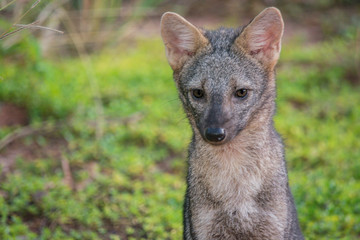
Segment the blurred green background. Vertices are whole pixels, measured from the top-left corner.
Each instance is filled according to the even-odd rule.
[[[291,186],[297,205],[301,227],[307,239],[360,239],[360,3],[356,0],[294,0],[290,1],[278,0],[249,1],[241,0],[208,1],[172,0],[103,1],[97,0],[60,0],[54,1],[0,0],[0,127],[0,239],[182,239],[182,205],[185,186],[187,148],[191,135],[190,128],[180,105],[159,34],[159,22],[162,12],[169,11],[180,13],[196,25],[212,29],[221,26],[237,27],[246,24],[266,6],[276,6],[282,11],[285,23],[285,33],[281,57],[277,70],[278,89],[276,127],[284,138]],[[64,34],[37,28],[38,25],[63,31]],[[22,26],[13,24],[33,24],[20,31],[6,35]]]

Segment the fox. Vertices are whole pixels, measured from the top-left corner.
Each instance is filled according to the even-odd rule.
[[[282,139],[274,127],[273,117],[276,110],[276,92],[275,67],[279,58],[284,25],[280,11],[273,6],[265,9],[246,25],[236,29],[222,27],[216,30],[208,30],[195,26],[176,13],[167,12],[162,15],[160,27],[167,60],[173,71],[173,76],[180,100],[190,124],[193,134],[188,153],[188,167],[186,181],[187,185],[183,211],[183,240],[220,239],[224,240],[251,239],[285,239],[300,240],[304,238],[299,225],[295,203],[290,189]]]

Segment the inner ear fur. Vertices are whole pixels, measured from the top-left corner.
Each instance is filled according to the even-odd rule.
[[[166,49],[166,53],[167,59],[171,67],[174,71],[180,69],[189,58],[196,54],[199,49],[208,44],[208,40],[204,36],[198,28],[197,28],[178,14],[171,12],[167,12],[162,15],[160,27],[161,27],[161,35]]]
[[[234,45],[249,55],[256,59],[267,68],[272,71],[278,60],[280,54],[281,46],[281,39],[283,34],[284,26],[283,20],[280,12],[277,8],[269,7],[264,10],[258,15],[244,28],[242,32],[239,36],[235,41]]]

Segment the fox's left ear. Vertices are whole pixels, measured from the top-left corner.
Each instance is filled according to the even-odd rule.
[[[235,41],[235,46],[239,48],[256,59],[267,68],[272,71],[276,64],[280,54],[281,46],[281,40],[283,33],[284,25],[282,17],[280,12],[277,8],[269,7],[264,10],[249,23],[243,30],[239,37]]]

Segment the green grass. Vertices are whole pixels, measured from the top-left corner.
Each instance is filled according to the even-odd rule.
[[[190,129],[182,111],[160,39],[138,40],[135,47],[118,47],[92,56],[92,73],[98,86],[93,88],[83,64],[79,59],[67,59],[52,61],[43,59],[35,42],[29,39],[15,49],[1,50],[0,69],[0,99],[26,106],[29,110],[33,126],[38,126],[41,121],[55,121],[67,119],[69,123],[58,132],[48,135],[27,137],[22,142],[24,148],[31,148],[34,142],[45,150],[53,144],[53,139],[65,139],[67,144],[60,144],[60,156],[52,155],[17,159],[13,171],[2,178],[0,185],[0,239],[182,239],[182,204],[185,187],[186,149],[191,137]],[[285,139],[290,182],[297,206],[302,229],[307,239],[358,239],[360,235],[360,140],[360,105],[359,82],[349,81],[357,65],[354,52],[355,39],[351,38],[336,40],[304,48],[301,42],[292,42],[284,45],[278,72],[278,108],[275,125]],[[103,127],[103,137],[96,139],[95,123],[98,119],[94,99],[100,93],[106,122]],[[71,189],[64,181],[61,159],[68,159],[76,189]],[[0,134],[1,139],[13,129],[1,129]]]

